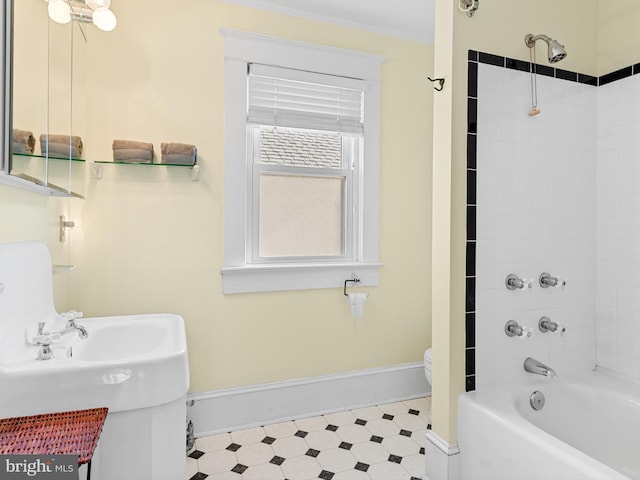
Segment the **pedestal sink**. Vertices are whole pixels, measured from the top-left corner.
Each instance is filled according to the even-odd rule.
[[[186,340],[182,316],[170,314],[156,314],[77,319],[89,334],[85,340],[71,332],[54,344],[54,359],[36,360],[39,347],[28,342],[36,322],[46,321],[45,331],[59,330],[60,318],[53,308],[51,284],[51,261],[47,247],[37,241],[0,245],[0,418],[100,407],[109,407],[109,413],[93,459],[92,476],[93,480],[177,480],[185,477],[185,446],[186,396],[189,380]]]

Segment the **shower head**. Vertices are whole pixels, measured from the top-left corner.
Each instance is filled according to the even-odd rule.
[[[535,36],[531,34],[527,34],[525,37],[525,43],[529,48],[533,48],[537,40],[543,40],[548,46],[548,61],[551,63],[556,63],[560,61],[566,57],[567,53],[563,45],[562,45],[556,40],[552,39],[546,35],[542,34]]]

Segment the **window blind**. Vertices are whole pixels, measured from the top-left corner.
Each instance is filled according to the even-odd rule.
[[[248,110],[247,115],[248,123],[254,124],[336,131],[348,133],[364,133],[364,117],[363,106],[366,81],[255,64],[251,64],[249,69],[248,90]]]

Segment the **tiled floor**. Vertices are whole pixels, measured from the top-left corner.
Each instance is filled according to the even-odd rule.
[[[430,426],[431,404],[429,397],[313,417],[196,439],[195,449],[188,457],[188,480],[305,480],[309,479],[338,480],[414,480],[423,478],[425,468],[424,453],[425,433]]]

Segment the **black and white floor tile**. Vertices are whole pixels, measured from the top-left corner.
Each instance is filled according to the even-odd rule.
[[[427,397],[313,417],[199,438],[187,459],[187,480],[309,480],[313,479],[334,480],[421,480],[425,469],[424,451],[426,431],[430,428],[431,414],[431,398]]]

